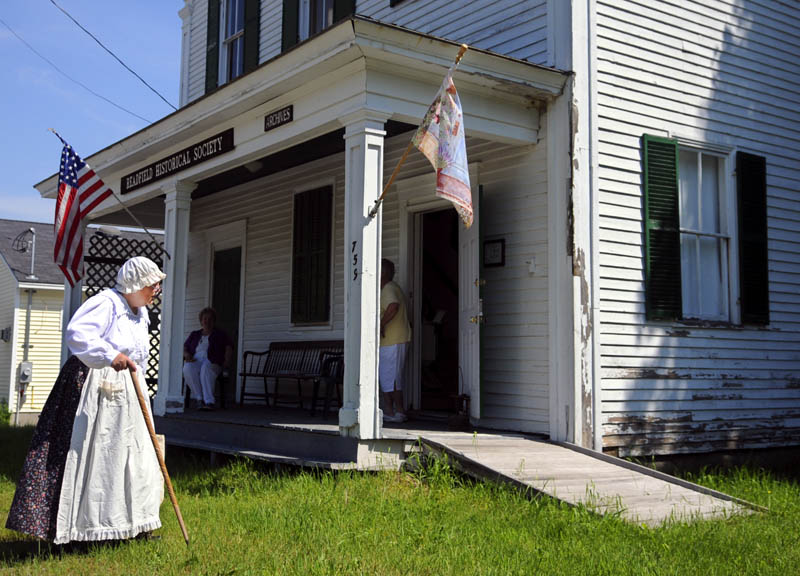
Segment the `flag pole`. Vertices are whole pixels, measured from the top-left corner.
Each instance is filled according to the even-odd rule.
[[[373,206],[370,210],[368,216],[370,220],[375,217],[380,206],[388,190],[393,183],[398,173],[400,168],[404,163],[413,145],[413,136],[404,153],[395,168],[389,180],[385,186],[381,194],[375,202]],[[468,45],[462,43],[452,68],[455,69],[459,64],[465,53],[468,49]]]
[[[150,232],[132,212],[121,200],[110,186],[108,188],[111,192],[111,194],[134,221],[150,238],[156,245],[161,247],[161,249],[166,256],[168,260],[171,259],[170,255],[164,246],[158,242]],[[48,128],[48,130],[58,137],[65,145],[66,143],[53,128]]]
[[[159,465],[166,484],[169,496],[178,520],[183,536],[188,547],[190,543],[189,538],[181,513],[165,463],[155,432],[135,371],[130,369],[130,373],[134,387],[146,425],[154,447]]]

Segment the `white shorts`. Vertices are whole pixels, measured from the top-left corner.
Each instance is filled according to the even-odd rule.
[[[381,391],[387,393],[397,390],[402,390],[404,382],[404,368],[408,347],[408,343],[401,343],[389,346],[383,346],[379,348],[379,380]]]

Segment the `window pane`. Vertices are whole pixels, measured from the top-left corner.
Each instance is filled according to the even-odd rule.
[[[244,29],[244,20],[245,4],[245,0],[237,0],[236,19],[236,30],[239,31]]]
[[[681,150],[679,158],[679,179],[680,201],[680,227],[688,229],[697,230],[699,225],[698,214],[699,209],[698,202],[698,154],[690,151]]]
[[[228,0],[226,7],[226,38],[229,38],[244,29],[244,0]]]
[[[702,179],[701,202],[701,225],[700,230],[707,232],[716,233],[720,232],[719,219],[719,187],[718,168],[719,160],[716,156],[702,155]]]
[[[239,37],[228,45],[228,81],[235,79],[243,73],[244,53],[244,37]]]
[[[700,316],[706,318],[721,318],[726,312],[722,309],[723,301],[723,274],[721,256],[721,240],[716,238],[699,237],[700,257],[700,268],[702,275],[700,283]]]
[[[699,291],[698,282],[697,237],[693,235],[681,234],[681,274],[682,294],[683,316],[696,317],[699,315],[699,304],[698,295]]]
[[[315,34],[323,30],[332,24],[334,7],[334,0],[310,0],[310,34]]]

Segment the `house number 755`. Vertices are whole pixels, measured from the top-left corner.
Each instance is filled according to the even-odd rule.
[[[357,267],[358,263],[358,254],[356,251],[357,241],[352,241],[352,248],[351,252],[353,256],[352,267],[353,265],[353,281],[356,281],[358,277],[358,271]]]

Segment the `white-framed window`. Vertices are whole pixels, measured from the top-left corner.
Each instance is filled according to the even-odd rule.
[[[330,327],[332,323],[333,265],[333,244],[334,184],[321,181],[312,187],[294,191],[292,212],[293,226],[292,236],[290,308],[291,325],[301,327]]]
[[[766,325],[770,323],[769,234],[767,157],[721,144],[709,143],[686,138],[643,134],[641,140],[643,196],[643,244],[646,317],[648,321],[699,320],[705,322]]]
[[[736,288],[732,286],[731,255],[736,214],[735,204],[726,175],[727,156],[721,153],[679,144],[679,204],[682,314],[684,318],[726,321],[732,321],[731,295]]]
[[[245,0],[223,0],[220,4],[220,62],[219,78],[229,82],[244,73],[244,58]]]
[[[334,20],[334,0],[300,0],[298,19],[298,39],[302,41],[320,32],[330,26]]]

